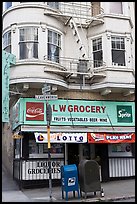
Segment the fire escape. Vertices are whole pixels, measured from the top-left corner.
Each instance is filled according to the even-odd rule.
[[[94,69],[94,64],[93,60],[89,59],[87,50],[83,42],[83,36],[85,37],[83,30],[83,29],[87,29],[90,27],[105,23],[104,22],[103,19],[96,14],[102,14],[102,10],[99,5],[99,7],[94,7],[94,10],[93,8],[94,4],[92,1],[93,5],[89,5],[92,2],[85,2],[89,4],[87,5],[81,4],[83,2],[59,2],[61,3],[60,10],[53,11],[45,10],[44,15],[49,15],[56,18],[64,23],[65,26],[69,26],[75,39],[77,48],[79,52],[79,59],[75,60],[69,59],[61,59],[60,57],[60,64],[65,68],[64,70],[56,69],[45,70],[45,71],[54,72],[64,75],[67,80],[69,80],[72,78],[79,79],[79,83],[81,84],[81,87],[85,85],[85,83],[91,83],[94,77],[95,78],[96,77],[101,78],[106,76],[104,72],[103,71],[97,71],[100,69]],[[105,68],[105,63],[102,63],[102,70]],[[92,12],[93,16],[91,14]],[[82,36],[80,35],[83,34]]]

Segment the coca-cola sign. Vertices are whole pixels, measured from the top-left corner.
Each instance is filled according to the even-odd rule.
[[[44,121],[44,103],[40,102],[26,102],[26,120],[37,121]]]

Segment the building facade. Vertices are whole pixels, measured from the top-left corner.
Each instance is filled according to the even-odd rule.
[[[112,179],[135,176],[135,158],[134,153],[135,131],[135,109],[134,105],[135,95],[135,13],[134,2],[3,2],[3,50],[16,56],[16,64],[10,68],[10,84],[9,88],[10,96],[10,119],[9,123],[3,123],[3,160],[8,168],[13,170],[13,177],[25,185],[35,185],[36,181],[41,184],[48,180],[47,128],[46,115],[46,100],[52,106],[52,120],[50,125],[51,145],[52,172],[53,180],[60,181],[60,166],[64,164],[78,163],[83,159],[95,159],[98,155],[100,159],[99,164],[101,173],[101,180],[106,181]]]

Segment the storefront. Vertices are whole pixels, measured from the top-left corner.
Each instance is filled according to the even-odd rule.
[[[52,178],[53,184],[61,184],[60,181],[61,176],[60,169],[61,165],[74,163],[78,164],[82,159],[96,159],[96,156],[100,156],[101,160],[100,162],[101,170],[101,180],[106,181],[112,178],[135,176],[135,160],[134,151],[135,135],[134,131],[135,125],[135,120],[134,115],[135,111],[134,102],[106,101],[74,100],[67,100],[60,99],[48,101],[52,108],[52,120],[50,126],[50,133]],[[14,150],[14,178],[23,186],[48,185],[49,174],[48,163],[48,143],[47,132],[46,109],[46,101],[39,100],[32,98],[20,98],[13,108],[13,113],[12,117],[13,121],[12,128],[13,128]]]

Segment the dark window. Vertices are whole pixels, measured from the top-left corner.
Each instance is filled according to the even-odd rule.
[[[102,39],[100,38],[93,40],[93,59],[94,67],[99,67],[103,65],[103,58],[102,43]]]
[[[123,66],[125,66],[125,45],[124,38],[122,37],[111,37],[111,41],[112,53],[112,65]]]
[[[59,2],[47,2],[47,5],[51,8],[55,9],[59,9]]]
[[[60,43],[61,38],[60,34],[57,33],[53,31],[49,30],[48,33],[48,60],[54,61],[55,62],[59,62],[59,57],[60,51],[61,41]]]
[[[11,53],[11,31],[6,32],[3,36],[3,49],[7,52]]]
[[[12,2],[5,2],[5,10],[11,7],[12,6]]]
[[[19,45],[20,55],[20,59],[25,59],[38,58],[38,28],[31,27],[27,27],[25,28],[21,28],[20,31],[20,38]]]

